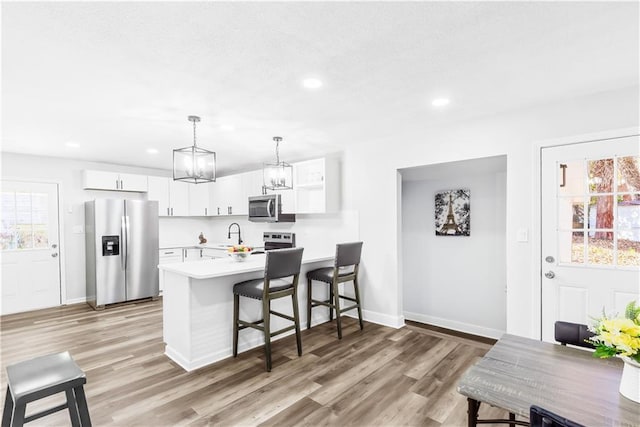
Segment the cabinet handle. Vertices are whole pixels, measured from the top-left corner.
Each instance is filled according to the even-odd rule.
[[[205,208],[205,216],[207,216],[208,212],[207,213],[208,209],[209,208]]]
[[[167,255],[174,254],[174,251],[169,251],[171,252],[164,252],[164,255]]]
[[[167,207],[167,216],[171,215],[170,214],[170,209],[171,208]]]
[[[229,209],[229,214],[232,214],[232,206],[230,206]]]
[[[120,180],[116,179],[116,189],[119,189],[119,181]]]
[[[221,208],[217,207],[217,215],[220,215],[220,209]]]
[[[123,183],[122,179],[121,181],[120,179],[120,188],[123,189],[124,188]]]
[[[173,216],[173,209],[171,206],[170,210],[171,208],[171,216]]]

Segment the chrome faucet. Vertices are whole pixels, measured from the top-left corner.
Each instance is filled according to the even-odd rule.
[[[237,227],[237,231],[232,233],[238,235],[238,245],[242,244],[241,233],[240,229],[240,225],[238,223],[234,222],[235,223],[231,223],[228,229],[228,237],[230,240],[232,232],[231,229],[233,225],[236,225]]]

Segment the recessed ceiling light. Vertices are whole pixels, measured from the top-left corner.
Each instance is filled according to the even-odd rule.
[[[323,82],[316,78],[307,78],[302,81],[304,87],[310,89],[317,89],[323,86]]]
[[[154,148],[149,148],[148,150],[147,148],[147,153],[152,154],[157,154],[158,152],[158,150]]]
[[[65,143],[66,146],[72,148],[77,148],[81,146],[77,143],[70,141],[69,141]]]
[[[448,105],[450,102],[451,101],[447,98],[437,98],[432,101],[432,105],[436,107],[440,107]]]
[[[235,127],[232,125],[221,125],[220,128],[220,130],[230,132],[235,130]]]

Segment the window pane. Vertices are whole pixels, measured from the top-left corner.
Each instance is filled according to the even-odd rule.
[[[559,263],[584,264],[584,232],[566,232],[558,232],[559,240]]]
[[[583,197],[560,197],[558,200],[558,228],[562,230],[579,229],[583,229],[584,225],[583,204]]]
[[[587,249],[588,249],[588,263],[598,265],[613,265],[613,231],[598,231],[589,233]]]
[[[33,237],[32,228],[31,224],[19,224],[17,227],[17,249],[29,249],[33,248]]]
[[[16,218],[18,224],[31,224],[32,219],[31,210],[31,193],[16,193]]]
[[[622,192],[636,192],[640,191],[640,157],[623,157],[618,159],[618,177],[617,181],[618,187],[617,191]]]
[[[601,159],[599,160],[593,160],[588,162],[589,178],[589,189],[591,193],[608,193],[613,191],[614,159]]]
[[[572,195],[580,195],[585,193],[585,164],[583,160],[578,161],[572,161],[558,165],[558,183],[557,187],[559,196]]]
[[[572,225],[573,229],[583,229],[585,224],[584,221],[584,204],[581,202],[577,203],[573,203],[572,210]]]
[[[617,220],[616,227],[623,229],[640,229],[640,194],[627,194],[616,197],[618,201],[617,206]]]
[[[15,200],[14,193],[10,192],[3,192],[1,198],[2,217],[0,228],[0,248],[3,250],[15,249],[17,245],[16,238],[15,215]]]
[[[626,230],[618,233],[617,248],[618,265],[625,266],[631,266],[640,267],[640,230],[636,229],[637,230]]]
[[[590,198],[589,211],[589,217],[588,228],[591,229],[597,228],[602,229],[609,229],[613,228],[613,196],[593,196]]]

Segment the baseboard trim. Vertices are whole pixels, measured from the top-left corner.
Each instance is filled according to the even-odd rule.
[[[369,310],[362,310],[363,318],[365,321],[397,329],[401,328],[405,326],[405,316],[394,316]],[[343,313],[343,315],[349,317],[354,318],[358,318],[356,310],[350,310],[349,312]]]
[[[80,297],[82,298],[67,299],[65,303],[61,305],[69,305],[82,303],[86,303],[87,301],[86,297]]]
[[[498,339],[506,332],[500,330],[457,321],[418,313],[414,313],[405,311],[403,316],[408,320],[419,322],[466,333],[494,339]]]

